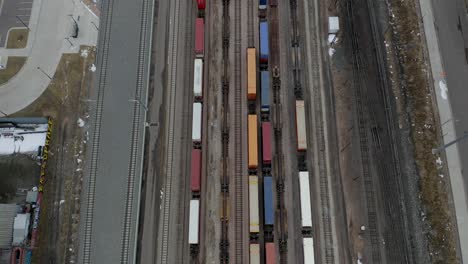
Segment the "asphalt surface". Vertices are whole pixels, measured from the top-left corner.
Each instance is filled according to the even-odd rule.
[[[4,47],[6,44],[7,35],[9,30],[14,27],[25,28],[24,24],[29,26],[29,22],[32,6],[33,0],[22,0],[18,1],[14,0],[0,0],[0,47]]]
[[[152,20],[152,1],[149,2],[148,27],[147,32],[141,32],[144,0],[130,1],[117,0],[104,3],[98,47],[96,87],[91,98],[92,111],[94,118],[91,122],[90,143],[82,203],[82,214],[81,218],[79,263],[135,263],[136,237],[139,209],[141,172],[145,114],[144,108],[134,101],[138,85],[137,81],[141,80],[141,101],[146,102],[149,61],[149,43]],[[133,187],[133,197],[129,198],[130,204],[126,204],[128,187]],[[125,235],[123,231],[126,226],[129,230],[128,244],[124,243]],[[133,125],[134,118],[138,113],[141,121]],[[128,186],[131,182],[132,168],[134,169],[134,177],[133,186]],[[101,119],[95,104],[102,107]],[[132,149],[137,157],[132,161]],[[108,39],[104,32],[109,27]],[[140,65],[138,56],[143,56]],[[95,180],[95,188],[93,188],[93,180]],[[142,42],[147,46],[140,46]],[[89,259],[86,257],[89,250]]]

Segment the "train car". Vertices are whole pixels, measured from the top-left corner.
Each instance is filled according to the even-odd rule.
[[[194,70],[193,91],[195,99],[196,100],[202,100],[203,96],[203,60],[201,59],[195,59],[194,62]]]
[[[197,0],[197,6],[199,10],[205,10],[206,6],[206,0]]]
[[[268,113],[270,109],[270,75],[269,71],[261,71],[260,77],[261,83],[261,111],[264,113]]]
[[[248,167],[250,171],[255,172],[258,166],[258,142],[257,135],[258,137],[257,126],[257,116],[255,115],[248,115]]]
[[[272,142],[271,137],[271,122],[262,122],[262,157],[263,165],[264,167],[271,166],[272,153],[271,146]]]
[[[260,248],[259,244],[255,243],[251,243],[253,244],[250,244],[250,264],[260,264]]]
[[[305,115],[305,107],[304,102],[303,100],[300,100],[296,101],[296,114],[297,144],[297,150],[300,151],[306,151],[307,149],[307,136],[306,132]]]
[[[261,9],[266,9],[267,5],[267,0],[259,0],[259,9],[263,10]]]
[[[189,233],[188,240],[190,245],[198,245],[199,241],[199,200],[195,199],[191,200],[190,199],[190,204],[189,225]]]
[[[313,242],[313,238],[303,238],[303,246],[304,264],[315,264],[314,249]]]
[[[203,18],[196,18],[195,23],[195,53],[196,57],[203,57],[204,55],[204,22]]]
[[[193,103],[193,107],[192,128],[192,139],[194,146],[194,147],[199,148],[201,144],[202,126],[202,105],[203,104],[195,102],[197,103]]]
[[[275,244],[270,242],[266,242],[268,243],[265,243],[265,250],[266,260],[266,264],[276,264],[276,253]]]
[[[260,63],[262,64],[266,64],[268,63],[269,55],[269,31],[268,22],[264,21],[260,23]]]
[[[200,149],[192,149],[191,162],[191,188],[192,194],[196,197],[200,196],[201,178],[201,162],[202,154]]]
[[[270,6],[272,7],[276,7],[278,4],[278,0],[269,0]]]
[[[257,87],[257,76],[256,55],[256,49],[254,48],[248,48],[247,51],[247,94],[248,100],[256,101]]]
[[[303,231],[309,229],[307,230],[311,230],[312,226],[311,208],[310,199],[309,175],[309,173],[308,172],[300,171],[299,173],[300,191],[301,213],[301,220]]]
[[[249,230],[251,237],[255,237],[258,235],[259,231],[259,205],[258,184],[258,176],[250,175],[249,178]]]
[[[271,176],[266,176],[263,178],[264,196],[264,222],[265,228],[266,230],[266,226],[273,226],[274,224],[274,217],[275,219],[274,213],[275,211],[273,203],[273,181]]]

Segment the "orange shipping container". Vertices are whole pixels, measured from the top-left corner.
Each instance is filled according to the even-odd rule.
[[[257,131],[257,116],[255,115],[248,115],[248,168],[251,169],[256,169],[258,165],[258,152]]]
[[[257,81],[256,79],[257,75],[256,68],[256,49],[254,48],[248,48],[247,51],[247,93],[248,100],[256,100]]]

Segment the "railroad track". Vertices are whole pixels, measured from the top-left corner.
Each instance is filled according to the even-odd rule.
[[[168,54],[170,54],[170,58],[168,58],[170,67],[169,76],[169,103],[168,107],[169,111],[169,117],[167,147],[167,152],[166,163],[167,167],[166,174],[166,180],[164,188],[162,207],[163,216],[161,242],[160,241],[161,251],[160,259],[161,263],[168,263],[168,258],[170,213],[173,173],[173,165],[174,159],[173,155],[174,147],[174,133],[176,89],[177,52],[175,51],[178,41],[178,37],[180,5],[180,1],[174,1],[170,3],[175,4],[174,11],[175,25],[169,29],[169,37],[170,41]]]
[[[83,253],[83,264],[91,263],[91,242],[93,230],[93,226],[92,226],[94,214],[95,192],[98,161],[99,155],[100,139],[104,94],[104,89],[106,84],[109,49],[112,21],[113,5],[115,0],[111,0],[107,1],[103,1],[101,5],[103,12],[102,12],[99,38],[100,47],[97,51],[97,60],[102,62],[99,70],[96,105],[94,120],[94,129],[92,134],[91,157],[89,169],[89,179],[87,191],[86,209],[84,222]]]

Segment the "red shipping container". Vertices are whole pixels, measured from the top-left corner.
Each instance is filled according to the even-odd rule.
[[[201,171],[201,154],[202,154],[200,149],[192,149],[191,170],[191,191],[195,193],[201,192],[200,191]]]
[[[204,10],[206,5],[206,0],[197,0],[197,5],[199,10]]]
[[[271,148],[271,122],[262,122],[262,148],[263,160],[263,164],[271,164],[272,151]]]
[[[197,56],[198,57],[203,57],[204,51],[204,22],[203,18],[196,18],[195,27],[195,53]]]
[[[274,264],[276,263],[276,259],[275,244],[273,243],[265,243],[266,255],[266,264]]]

